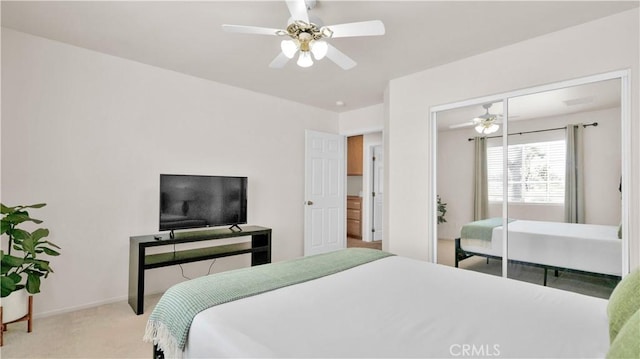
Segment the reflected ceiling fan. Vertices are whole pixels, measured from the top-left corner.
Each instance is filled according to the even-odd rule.
[[[307,11],[315,7],[316,0],[287,0],[286,3],[291,15],[285,30],[279,29],[238,25],[221,25],[225,32],[280,36],[289,38],[281,41],[281,52],[268,66],[272,68],[282,68],[299,52],[297,64],[302,67],[309,67],[313,65],[313,58],[320,60],[326,56],[343,69],[347,70],[356,66],[356,62],[345,54],[327,42],[326,39],[345,37],[370,36],[384,35],[385,31],[384,24],[378,20],[323,26],[320,20],[314,18],[312,23]]]
[[[448,126],[452,129],[474,126],[477,133],[484,134],[490,134],[496,132],[499,128],[499,123],[501,125],[502,115],[496,114],[490,114],[489,110],[492,105],[493,104],[489,103],[481,106],[485,109],[485,114],[484,114],[472,119],[471,121],[455,125]]]

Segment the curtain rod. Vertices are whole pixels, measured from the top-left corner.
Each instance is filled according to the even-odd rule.
[[[508,136],[515,135],[520,135],[524,134],[542,132],[567,129],[565,128],[567,127],[558,127],[560,128],[556,128],[537,130],[529,131],[512,133],[508,134]],[[594,122],[590,124],[582,124],[583,128],[585,128],[589,126],[598,126],[598,122]],[[485,137],[486,139],[503,137],[501,136],[503,135],[495,135],[497,136],[493,136]],[[474,138],[468,138],[468,141],[472,141],[476,139]]]

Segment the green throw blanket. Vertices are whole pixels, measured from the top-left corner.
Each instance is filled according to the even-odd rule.
[[[475,221],[467,224],[462,227],[460,239],[478,239],[482,240],[491,241],[493,228],[500,226],[502,226],[502,221],[503,223],[501,216],[496,218],[491,218],[483,220]],[[508,219],[508,223],[514,221],[513,219]]]
[[[166,291],[151,314],[147,323],[144,340],[156,344],[165,353],[165,357],[180,357],[185,346],[190,326],[195,316],[200,312],[217,305],[326,276],[363,264],[392,255],[378,250],[362,248],[351,248],[343,250],[254,267],[240,269],[198,278],[175,285]]]

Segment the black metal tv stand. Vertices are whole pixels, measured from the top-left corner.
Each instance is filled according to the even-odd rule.
[[[258,226],[243,226],[240,231],[229,228],[223,228],[175,233],[171,239],[168,235],[147,235],[130,237],[129,262],[129,297],[128,302],[136,314],[143,314],[144,306],[144,274],[145,270],[198,261],[251,253],[251,266],[271,263],[271,229]],[[146,254],[146,248],[153,247],[237,237],[251,236],[251,241],[233,244],[220,245],[215,243],[208,247],[153,254]]]

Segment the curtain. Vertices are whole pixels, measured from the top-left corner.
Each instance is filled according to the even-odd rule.
[[[566,129],[566,160],[565,183],[565,222],[570,223],[584,223],[585,221],[583,161],[584,161],[583,144],[583,125],[568,125]]]
[[[475,150],[474,173],[474,220],[486,219],[488,216],[488,188],[487,165],[487,151],[486,138],[482,137],[475,137]]]

